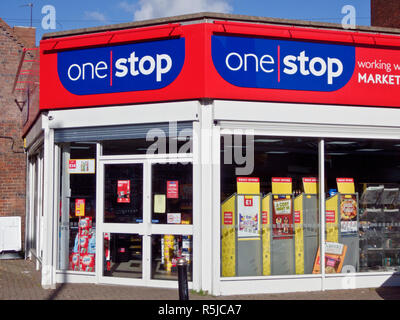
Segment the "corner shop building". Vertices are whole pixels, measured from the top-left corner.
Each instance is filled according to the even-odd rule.
[[[176,258],[183,255],[188,261],[190,287],[217,295],[228,294],[323,290],[398,285],[397,273],[400,265],[399,156],[400,118],[398,88],[400,81],[399,35],[392,30],[379,28],[342,29],[338,26],[219,14],[197,14],[164,19],[48,34],[40,42],[40,112],[25,137],[28,156],[27,253],[42,270],[42,286],[53,287],[60,282],[80,282],[167,287],[177,287]]]

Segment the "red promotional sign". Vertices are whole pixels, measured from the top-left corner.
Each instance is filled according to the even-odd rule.
[[[292,179],[290,178],[273,177],[272,180],[273,183],[291,183],[292,181]]]
[[[262,211],[262,224],[269,224],[268,217],[268,212],[266,211]]]
[[[301,223],[301,212],[299,211],[295,211],[294,214],[295,223]]]
[[[337,183],[352,183],[354,182],[353,178],[337,178],[336,181],[337,179]]]
[[[273,200],[273,207],[272,220],[273,228],[272,228],[274,239],[287,239],[292,238],[293,234],[293,223],[292,204],[291,199],[279,199],[277,200]]]
[[[118,180],[117,187],[117,191],[118,195],[117,200],[118,203],[130,203],[130,180]]]
[[[259,183],[259,181],[260,181],[258,177],[237,177],[237,182],[250,182]]]
[[[174,180],[176,181],[167,181],[167,198],[172,199],[178,199],[179,197],[179,185],[178,181]]]
[[[224,225],[232,225],[233,223],[233,213],[231,212],[224,212],[224,222],[223,220]]]
[[[326,219],[326,223],[335,223],[335,211],[333,210],[326,210],[326,214],[325,215]]]
[[[247,207],[252,207],[253,205],[253,198],[251,197],[246,197],[245,195],[244,200],[244,206]]]
[[[76,160],[69,160],[69,169],[76,169]]]

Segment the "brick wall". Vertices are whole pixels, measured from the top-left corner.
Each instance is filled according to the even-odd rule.
[[[20,60],[24,47],[34,45],[35,41],[32,37],[34,34],[34,29],[30,28],[17,28],[17,33],[0,18],[0,216],[21,216],[22,228],[21,232],[22,236],[22,247],[24,247],[25,223],[25,177],[26,159],[23,150],[22,128],[23,124],[23,118],[22,114],[14,100],[15,96],[12,92]]]
[[[383,27],[400,28],[400,0],[371,0],[371,26]]]

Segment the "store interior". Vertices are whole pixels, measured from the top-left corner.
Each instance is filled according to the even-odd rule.
[[[343,221],[343,218],[336,218],[338,242],[347,243],[347,253],[345,262],[351,265],[355,272],[382,271],[400,271],[400,263],[400,144],[395,140],[338,139],[324,139],[325,149],[325,195],[327,203],[327,215],[331,214],[328,209],[334,195],[338,194],[338,178],[347,178],[355,188],[346,197],[353,197],[358,211],[350,221]],[[272,193],[273,178],[280,177],[291,178],[291,195],[293,200],[304,192],[303,178],[318,178],[318,139],[305,137],[275,137],[265,136],[243,137],[235,139],[231,136],[221,136],[221,204],[237,192],[237,178],[241,176],[239,169],[254,162],[253,171],[246,176],[259,178],[262,197]],[[235,163],[235,153],[239,149],[248,163]],[[318,249],[314,248],[312,254],[308,255],[311,263],[315,263]],[[296,259],[293,253],[285,255],[286,260]],[[276,247],[271,254],[272,264],[274,259],[274,251],[286,249]],[[318,215],[317,200],[312,214]],[[287,274],[300,273],[293,267]],[[350,229],[344,230],[344,226],[352,224]],[[295,233],[293,235],[293,243],[297,241]],[[255,154],[245,154],[253,149]],[[280,253],[275,252],[276,260]],[[225,160],[232,159],[231,163]],[[236,158],[240,159],[237,153]]]
[[[96,250],[96,171],[86,171],[89,163],[96,160],[96,143],[87,143],[70,143],[61,145],[64,154],[69,156],[61,163],[62,181],[60,192],[64,202],[69,202],[69,208],[63,208],[60,217],[59,266],[60,270],[95,272]],[[192,202],[192,191],[193,187],[192,176],[193,167],[191,163],[155,163],[151,164],[151,224],[177,225],[192,224],[193,217]],[[143,212],[144,164],[140,162],[127,164],[104,164],[104,223],[113,224],[143,224]],[[104,276],[128,278],[143,278],[143,236],[135,233],[104,233]],[[177,259],[184,256],[188,262],[188,279],[192,278],[192,235],[151,234],[151,279],[177,280]],[[113,150],[120,150],[121,144],[115,144]]]

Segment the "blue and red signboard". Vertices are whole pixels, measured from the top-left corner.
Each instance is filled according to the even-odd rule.
[[[167,40],[94,48],[62,52],[58,53],[57,66],[59,78],[64,88],[71,93],[78,95],[100,94],[122,92],[127,92],[158,89],[166,87],[174,81],[181,71],[185,58],[185,42],[183,38]]]
[[[355,48],[350,46],[292,41],[237,37],[219,36],[212,36],[212,58],[215,67],[224,80],[238,87],[251,88],[277,89],[319,91],[335,91],[346,85],[352,76],[355,64]]]
[[[345,31],[331,31],[298,27],[258,25],[246,23],[215,22],[184,25],[177,24],[50,39],[41,41],[41,109],[67,108],[172,101],[206,98],[280,102],[400,107],[400,98],[398,91],[400,84],[400,36],[369,34]]]

